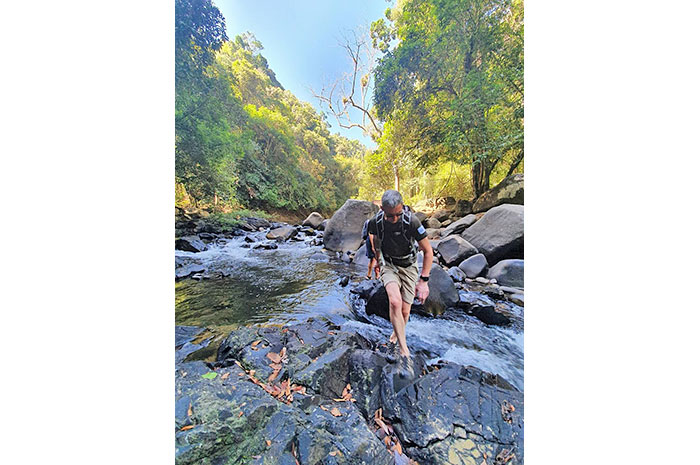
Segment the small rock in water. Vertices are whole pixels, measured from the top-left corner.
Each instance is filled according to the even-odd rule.
[[[487,279],[482,277],[478,277],[474,280],[477,282],[484,284],[490,284],[490,280]]]
[[[349,276],[345,276],[340,279],[340,285],[344,287],[348,285],[350,277]]]

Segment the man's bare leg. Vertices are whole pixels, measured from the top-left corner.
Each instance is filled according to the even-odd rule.
[[[394,329],[394,333],[397,338],[400,350],[400,355],[405,356],[409,356],[410,354],[406,344],[405,329],[406,322],[404,318],[403,304],[400,291],[399,284],[395,282],[390,282],[385,287],[389,300],[389,312],[390,320]]]
[[[411,304],[402,301],[402,313],[404,320],[404,328],[407,324],[410,316]],[[390,340],[391,343],[396,343],[397,339],[394,331],[393,330],[389,340]]]

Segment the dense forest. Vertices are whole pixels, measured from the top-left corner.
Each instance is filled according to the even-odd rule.
[[[358,35],[338,50],[349,54],[355,65],[346,86],[332,86],[336,93],[321,90],[316,97],[328,107],[328,116],[283,88],[261,52],[264,48],[251,32],[228,39],[223,16],[210,0],[176,0],[176,206],[213,206],[221,211],[243,209],[333,212],[348,198],[377,199],[386,188],[399,188],[410,202],[447,195],[472,200],[509,174],[523,171],[523,6],[521,0],[400,0],[371,26],[366,36]],[[377,142],[377,150],[369,150],[359,142],[330,132],[327,117],[336,117],[342,127],[359,126]]]

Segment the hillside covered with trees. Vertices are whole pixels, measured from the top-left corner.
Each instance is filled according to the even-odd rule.
[[[348,198],[377,199],[386,188],[398,188],[410,203],[443,195],[473,200],[508,175],[523,171],[523,6],[521,0],[399,0],[368,31],[343,47],[356,64],[345,92],[317,95],[328,107],[329,117],[349,116],[349,105],[361,110],[363,123],[357,122],[378,144],[377,150],[369,150],[359,142],[330,132],[326,116],[282,87],[261,52],[264,48],[251,32],[228,39],[223,16],[210,0],[176,0],[176,206],[213,206],[221,210],[243,209],[333,212]],[[356,104],[356,93],[362,92],[362,103]],[[370,53],[359,54],[364,46]]]

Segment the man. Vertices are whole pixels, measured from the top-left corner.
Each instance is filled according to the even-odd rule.
[[[407,207],[404,207],[401,194],[395,190],[387,190],[383,195],[381,201],[381,211],[368,223],[368,229],[377,259],[377,271],[388,295],[390,320],[394,329],[389,342],[393,344],[398,343],[400,372],[401,377],[412,377],[413,367],[406,341],[405,330],[410,314],[411,306],[416,296],[422,304],[428,296],[429,292],[428,282],[433,258],[433,253],[425,229]],[[422,272],[419,280],[417,260],[416,241],[423,254]]]

